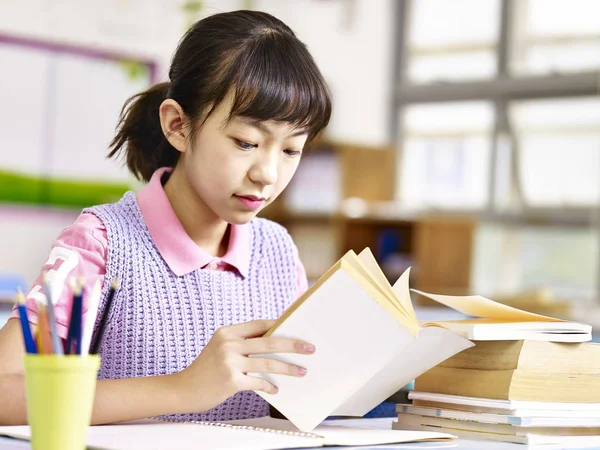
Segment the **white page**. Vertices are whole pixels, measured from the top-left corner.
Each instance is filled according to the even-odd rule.
[[[322,440],[317,438],[278,434],[272,433],[186,423],[172,423],[148,420],[114,425],[96,426],[88,428],[87,448],[93,450],[97,449],[108,450],[162,450],[235,449],[268,450],[272,449],[322,447]],[[30,439],[30,427],[0,427],[0,434],[26,440]]]
[[[323,444],[327,446],[351,446],[378,445],[407,442],[415,442],[423,440],[445,440],[454,439],[453,435],[445,433],[424,433],[408,431],[392,430],[391,425],[392,419],[386,421],[386,427],[372,426],[373,419],[349,420],[345,425],[343,420],[335,421],[326,421],[312,431],[323,438]],[[228,423],[276,430],[297,431],[293,424],[286,420],[267,417],[229,421]]]
[[[374,445],[391,443],[414,442],[435,439],[448,440],[454,438],[452,434],[428,432],[397,431],[390,429],[351,428],[342,426],[319,426],[315,431],[324,438],[306,437],[265,431],[204,425],[189,423],[172,423],[153,420],[144,420],[104,426],[93,426],[88,429],[87,448],[93,450],[154,450],[241,449],[260,450],[320,447],[324,445]],[[273,429],[296,431],[288,421],[267,417],[229,422]],[[0,427],[0,435],[29,440],[31,434],[28,426]]]
[[[419,375],[450,357],[459,352],[473,346],[472,342],[447,330],[437,327],[427,327],[421,329],[417,339],[408,342],[382,370],[373,377],[358,391],[334,412],[335,415],[362,416],[413,380]]]
[[[466,315],[502,321],[539,321],[562,322],[562,320],[528,312],[496,302],[479,295],[461,296],[453,296],[427,293],[416,289],[410,289],[411,291],[449,307]]]
[[[383,368],[414,337],[399,323],[352,277],[340,269],[332,275],[277,328],[273,335],[306,340],[317,347],[314,355],[280,354],[269,356],[307,368],[307,375],[301,378],[282,375],[252,374],[263,377],[278,386],[279,390],[275,395],[256,392],[274,406],[302,431],[310,431],[329,415],[369,379]]]
[[[374,256],[369,248],[365,248],[358,256],[358,257],[369,271],[373,277],[380,285],[387,295],[398,300],[410,318],[417,322],[417,318],[414,312],[410,297],[408,286],[408,280],[410,272],[410,267],[405,271],[397,282],[399,285],[397,290],[393,289],[385,275],[378,264]]]
[[[410,296],[409,285],[410,272],[411,268],[406,269],[392,287],[393,292],[402,304],[410,306],[412,316],[416,319],[416,315],[413,308],[412,301]]]

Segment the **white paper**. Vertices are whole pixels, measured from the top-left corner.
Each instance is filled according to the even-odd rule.
[[[420,330],[417,339],[409,341],[395,356],[390,363],[366,383],[362,388],[335,411],[334,415],[362,416],[413,380],[419,375],[457,353],[474,345],[472,342],[447,330],[437,327],[425,327]]]

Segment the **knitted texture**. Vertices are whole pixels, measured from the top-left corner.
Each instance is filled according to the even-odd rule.
[[[175,275],[160,255],[151,237],[133,193],[129,192],[118,203],[96,206],[83,211],[99,216],[106,228],[108,240],[106,274],[98,317],[102,315],[112,279],[119,278],[120,286],[109,312],[108,323],[100,348],[101,362],[98,379],[116,379],[170,374],[184,369],[194,361],[218,328],[257,319],[276,319],[296,297],[295,263],[292,240],[283,227],[265,219],[251,220],[251,257],[248,276],[244,278],[236,271],[214,271],[207,269],[199,269],[182,276]],[[168,416],[184,420],[229,420],[265,416],[269,411],[268,404],[253,391],[242,391],[207,412]]]

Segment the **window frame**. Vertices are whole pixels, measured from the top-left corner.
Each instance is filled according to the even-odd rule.
[[[395,24],[395,49],[393,71],[394,93],[392,97],[389,128],[391,141],[396,146],[398,167],[397,196],[401,202],[402,155],[404,136],[402,120],[404,109],[410,105],[422,103],[436,103],[466,101],[488,101],[493,103],[495,111],[495,122],[492,134],[491,160],[487,193],[487,207],[480,210],[463,211],[468,216],[482,221],[517,226],[540,224],[551,226],[584,227],[600,235],[600,204],[587,207],[538,207],[527,204],[519,185],[518,139],[509,119],[508,106],[512,101],[574,97],[594,97],[600,95],[600,69],[582,72],[573,72],[557,74],[520,74],[511,72],[511,51],[517,50],[515,36],[518,31],[517,8],[523,7],[521,0],[500,0],[500,28],[496,51],[497,72],[493,78],[478,81],[448,82],[433,84],[411,83],[408,78],[408,58],[410,54],[408,34],[410,27],[410,7],[413,0],[396,0],[394,16]],[[510,198],[507,205],[498,205],[497,197],[498,154],[502,139],[510,141],[510,161],[509,180]],[[462,212],[454,209],[436,210],[436,214],[456,216]],[[600,261],[596,283],[596,296],[600,302]]]

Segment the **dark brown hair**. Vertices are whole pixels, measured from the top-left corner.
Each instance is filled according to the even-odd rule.
[[[331,113],[330,93],[323,77],[306,47],[284,23],[271,15],[263,12],[243,10],[209,16],[195,23],[182,38],[173,57],[169,73],[170,82],[161,83],[128,99],[121,112],[117,133],[111,143],[109,157],[124,156],[129,169],[137,178],[148,181],[155,170],[162,166],[175,167],[180,153],[168,142],[161,129],[159,118],[159,106],[167,98],[175,100],[182,108],[188,119],[193,135],[206,119],[230,93],[233,100],[229,118],[244,116],[259,120],[273,120],[282,121],[307,129],[309,143],[328,125]]]

